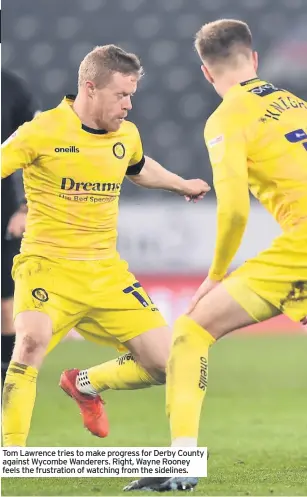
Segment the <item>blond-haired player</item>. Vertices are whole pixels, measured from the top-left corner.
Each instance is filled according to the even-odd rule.
[[[250,29],[245,23],[237,20],[219,20],[203,26],[196,36],[196,49],[202,61],[202,72],[223,100],[205,124],[205,138],[213,170],[214,183],[217,199],[217,236],[214,258],[208,276],[195,295],[188,313],[178,318],[174,327],[173,343],[168,367],[167,384],[167,405],[173,446],[196,446],[201,408],[208,382],[208,348],[217,340],[231,331],[283,313],[295,321],[306,323],[307,307],[307,104],[302,99],[257,77],[258,58],[253,49]],[[249,213],[249,190],[279,223],[282,233],[269,248],[244,264],[226,278],[228,268],[241,243]],[[132,483],[126,489],[147,488],[162,490],[173,490],[194,487],[198,478],[144,479]]]
[[[65,97],[58,107],[42,113],[31,122],[21,127],[6,143],[2,151],[2,178],[22,167],[29,212],[20,254],[15,258],[13,272],[15,283],[14,308],[16,343],[4,386],[3,409],[3,446],[24,446],[27,440],[36,393],[36,378],[45,354],[51,350],[73,326],[86,338],[101,344],[112,345],[130,351],[121,358],[84,371],[70,370],[62,374],[60,385],[80,406],[85,426],[95,435],[102,437],[108,434],[108,423],[99,392],[109,389],[136,389],[164,383],[166,363],[170,347],[170,332],[162,316],[134,276],[129,272],[127,263],[120,259],[116,249],[118,204],[122,182],[126,174],[136,184],[149,188],[160,188],[190,197],[202,198],[209,188],[203,180],[186,180],[168,171],[153,160],[144,156],[139,132],[134,124],[126,120],[142,71],[138,57],[112,45],[96,48],[85,57],[80,66],[78,95]]]

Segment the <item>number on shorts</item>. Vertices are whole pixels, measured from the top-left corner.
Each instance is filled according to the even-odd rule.
[[[140,282],[135,282],[133,285],[129,286],[123,290],[123,293],[127,294],[131,294],[141,303],[143,307],[147,307],[151,304],[149,303],[153,304],[153,303],[149,296],[147,294],[148,299],[150,302],[150,303],[135,289],[142,288]]]
[[[307,151],[307,133],[302,129],[298,129],[296,130],[295,130],[286,134],[285,133],[285,138],[291,143],[298,143],[303,142],[302,144],[306,151]]]

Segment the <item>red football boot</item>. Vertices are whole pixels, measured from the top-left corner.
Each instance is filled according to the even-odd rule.
[[[65,370],[61,375],[59,385],[65,393],[74,399],[78,405],[83,419],[84,426],[94,435],[101,438],[105,438],[109,432],[109,425],[106,413],[104,407],[104,402],[98,394],[94,396],[81,393],[76,386],[76,380],[79,370],[77,369],[73,369],[69,370]]]

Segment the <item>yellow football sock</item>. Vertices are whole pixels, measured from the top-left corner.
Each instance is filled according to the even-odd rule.
[[[86,370],[88,379],[92,387],[98,392],[100,392],[108,389],[117,390],[129,390],[147,388],[153,385],[159,385],[162,383],[154,378],[135,361],[131,353],[128,353],[115,359]],[[78,388],[85,393],[87,391],[81,390],[79,382]],[[79,373],[82,382],[82,372]]]
[[[172,441],[180,438],[193,439],[197,439],[202,404],[207,389],[208,367],[208,352],[210,345],[214,343],[215,339],[204,329],[189,317],[185,315],[177,319],[174,326],[173,341],[172,348],[167,368],[166,389],[166,409],[170,421],[171,437]]]
[[[34,368],[11,360],[7,373],[3,390],[2,419],[3,446],[25,446],[29,431],[36,394],[36,382],[38,371]]]

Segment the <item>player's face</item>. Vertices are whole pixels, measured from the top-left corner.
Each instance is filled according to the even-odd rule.
[[[97,122],[101,123],[101,127],[111,132],[118,130],[121,124],[126,117],[128,113],[132,108],[131,98],[137,89],[138,75],[134,74],[127,75],[120,73],[114,73],[111,77],[107,85],[100,89],[96,88],[94,93],[93,108]]]

